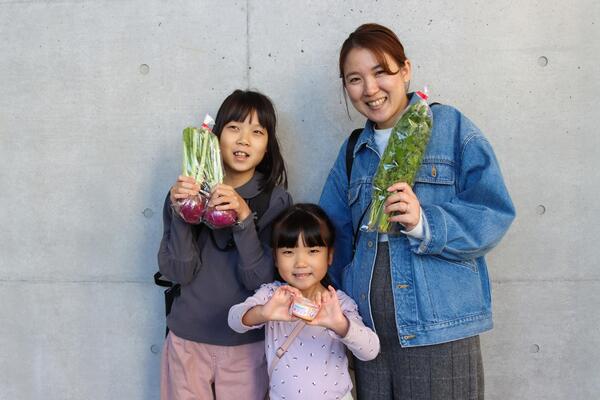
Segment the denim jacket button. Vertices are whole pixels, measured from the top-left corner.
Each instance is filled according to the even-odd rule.
[[[437,175],[437,170],[435,166],[432,166],[431,172],[431,176],[434,177],[438,176]]]
[[[413,335],[407,335],[403,336],[403,339],[406,340],[410,340],[415,338],[417,336]]]
[[[363,293],[361,295],[361,300],[364,300],[362,301],[366,300],[366,295],[367,294]]]
[[[407,284],[397,284],[396,288],[397,287],[399,289],[405,289],[409,287],[409,285]]]
[[[368,247],[371,248],[372,248],[374,244],[372,240],[369,240],[367,244]]]

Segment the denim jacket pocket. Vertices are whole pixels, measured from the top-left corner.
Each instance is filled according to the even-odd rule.
[[[424,160],[415,177],[415,182],[448,185],[453,185],[455,182],[455,173],[453,163],[447,160]]]
[[[440,159],[430,160],[424,160],[415,177],[414,191],[422,204],[438,204],[448,201],[456,194],[455,177],[455,171],[453,163],[447,160],[438,160]]]
[[[474,259],[466,260],[451,260],[443,258],[433,255],[430,256],[433,257],[441,261],[441,262],[445,262],[456,265],[457,266],[470,269],[473,273],[478,273],[478,267],[476,262]]]
[[[469,261],[452,261],[439,257],[430,255],[416,256],[418,273],[416,278],[420,281],[416,283],[423,288],[419,301],[424,305],[421,309],[421,317],[424,321],[437,323],[480,313],[485,309],[482,279],[487,277],[481,276],[475,260]]]

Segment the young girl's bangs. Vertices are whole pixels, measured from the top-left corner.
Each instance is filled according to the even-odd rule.
[[[325,216],[320,216],[301,208],[305,205],[300,204],[295,206],[283,215],[281,219],[275,223],[272,239],[272,246],[274,249],[286,247],[290,248],[294,248],[298,246],[298,239],[301,238],[305,247],[333,247],[334,237],[333,230]]]
[[[226,121],[225,123],[233,121],[239,122],[243,122],[245,120],[255,112],[257,113],[258,119],[259,124],[264,127],[265,122],[264,121],[264,116],[262,119],[259,114],[256,108],[253,108],[251,104],[245,103],[247,104],[238,104],[230,110],[229,115],[226,115],[224,119]],[[255,122],[254,120],[250,123]]]
[[[275,111],[270,101],[262,95],[255,92],[236,90],[225,100],[218,111],[217,118],[214,129],[215,134],[219,135],[226,124],[232,121],[243,122],[249,116],[256,112],[258,118],[258,122],[262,127],[266,129],[268,134],[274,133],[276,122]]]

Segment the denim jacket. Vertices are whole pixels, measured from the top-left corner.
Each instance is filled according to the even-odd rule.
[[[422,164],[417,174],[413,188],[420,202],[424,218],[424,239],[415,239],[399,232],[388,236],[391,273],[396,325],[401,345],[405,347],[435,344],[473,336],[492,328],[491,297],[489,278],[484,255],[498,243],[509,227],[515,216],[515,210],[505,185],[491,145],[476,126],[456,109],[445,105],[434,105],[432,109],[433,127]],[[366,324],[374,329],[370,303],[371,280],[378,246],[378,232],[365,232],[359,228],[367,223],[372,189],[372,180],[380,159],[374,139],[373,123],[368,121],[355,146],[352,173],[349,184],[346,172],[345,159],[347,139],[343,144],[326,182],[319,202],[335,224],[337,234],[334,261],[330,269],[331,279],[355,300]]]

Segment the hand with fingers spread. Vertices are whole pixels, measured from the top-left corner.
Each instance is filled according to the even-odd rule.
[[[242,221],[248,217],[252,212],[248,204],[237,192],[233,187],[225,184],[217,184],[213,189],[211,193],[211,199],[208,205],[209,207],[214,206],[218,211],[233,210],[238,214],[238,220]]]
[[[295,297],[302,297],[301,292],[297,289],[287,285],[284,285],[277,288],[277,289],[270,299],[263,305],[258,305],[253,307],[245,313],[242,319],[242,323],[248,326],[256,326],[271,321],[294,321],[298,319],[290,314],[290,307]]]
[[[268,302],[264,304],[262,313],[266,320],[289,321],[298,319],[290,314],[290,307],[295,297],[302,297],[301,292],[295,288],[287,285],[283,285],[278,288]]]
[[[349,326],[349,322],[343,312],[335,289],[331,285],[327,287],[327,291],[317,293],[315,300],[315,302],[320,308],[319,312],[315,318],[311,321],[307,322],[308,325],[315,325],[322,326],[331,330],[341,337],[345,337],[348,332]]]
[[[399,223],[404,226],[405,230],[409,231],[416,227],[420,220],[420,214],[421,210],[420,203],[416,195],[413,191],[410,185],[405,182],[398,182],[387,188],[388,192],[393,192],[388,197],[385,203],[385,212],[390,215],[389,221]]]
[[[172,204],[179,200],[194,196],[198,194],[200,190],[200,185],[198,185],[193,177],[180,175],[175,183],[170,190],[170,199]]]

